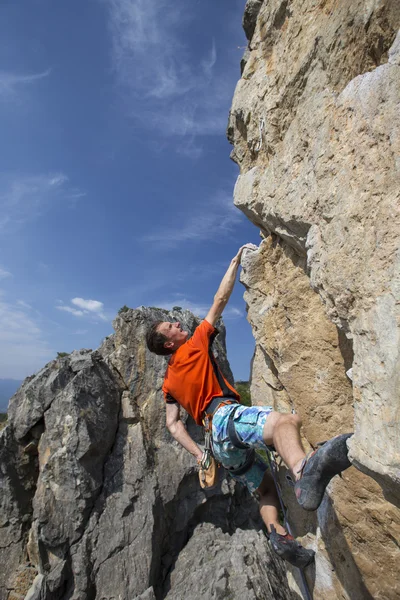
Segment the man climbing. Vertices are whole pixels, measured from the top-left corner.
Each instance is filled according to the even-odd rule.
[[[340,435],[327,442],[316,451],[306,456],[300,440],[301,418],[295,414],[285,414],[274,411],[272,407],[260,406],[247,407],[240,404],[240,396],[223,376],[211,351],[210,346],[218,331],[215,327],[231,295],[243,252],[257,249],[252,243],[241,247],[231,262],[221,282],[209,312],[190,338],[179,322],[154,322],[147,332],[147,343],[149,350],[160,355],[171,355],[165,376],[163,390],[166,403],[166,424],[173,437],[201,463],[203,451],[189,435],[180,417],[181,405],[200,426],[206,414],[212,416],[212,447],[214,456],[228,471],[233,477],[246,485],[251,493],[258,493],[260,513],[269,533],[273,549],[282,557],[292,564],[301,568],[311,563],[315,552],[304,548],[286,532],[279,522],[279,502],[273,481],[266,464],[253,450],[259,448],[268,451],[266,446],[273,446],[291,471],[295,484],[295,492],[298,503],[306,510],[316,510],[322,501],[325,489],[332,477],[350,466],[348,458],[346,441],[351,434]]]

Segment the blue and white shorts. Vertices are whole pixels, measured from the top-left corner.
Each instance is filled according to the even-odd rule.
[[[213,416],[212,425],[212,435],[213,453],[217,461],[221,463],[227,470],[240,467],[246,461],[247,450],[235,448],[228,437],[228,423],[230,412],[236,408],[238,404],[230,404],[219,408]],[[235,413],[234,420],[235,429],[241,440],[252,448],[268,451],[263,439],[263,430],[267,417],[274,409],[269,406],[255,406],[249,407],[240,404]],[[234,479],[246,485],[250,492],[254,493],[261,484],[264,475],[268,467],[265,461],[257,454],[253,465],[246,473],[238,476],[231,474]]]

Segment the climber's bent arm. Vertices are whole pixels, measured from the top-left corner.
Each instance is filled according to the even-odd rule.
[[[183,423],[180,418],[180,408],[178,403],[166,403],[166,425],[171,434],[179,444],[193,455],[197,460],[201,460],[202,456],[202,451],[200,448],[189,435]]]

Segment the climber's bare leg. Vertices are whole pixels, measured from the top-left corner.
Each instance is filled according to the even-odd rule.
[[[304,568],[314,560],[314,551],[302,547],[286,530],[279,522],[279,501],[272,475],[267,471],[264,475],[262,482],[258,490],[260,497],[260,510],[261,516],[268,530],[271,547],[274,552],[279,556],[290,563],[300,568]]]
[[[264,475],[262,482],[258,489],[259,497],[259,505],[260,513],[269,533],[271,533],[271,525],[274,525],[278,534],[282,535],[286,535],[286,530],[279,522],[279,500],[272,476],[268,471]]]
[[[288,467],[292,472],[295,479],[299,476],[298,472],[305,457],[305,453],[300,438],[301,418],[296,414],[285,414],[273,411],[269,414],[266,420],[263,431],[263,440],[266,445],[273,445]]]

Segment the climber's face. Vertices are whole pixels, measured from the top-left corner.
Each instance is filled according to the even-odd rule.
[[[164,347],[171,349],[173,351],[177,350],[181,345],[185,343],[188,337],[188,332],[184,331],[181,326],[180,322],[163,322],[158,326],[157,330],[161,333],[167,338],[167,342],[164,343]]]

